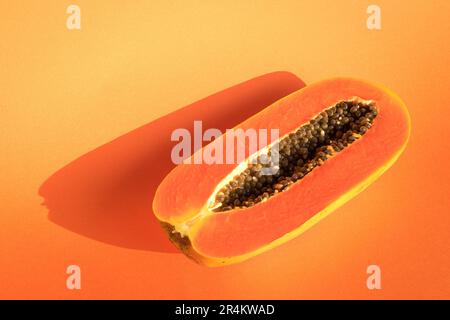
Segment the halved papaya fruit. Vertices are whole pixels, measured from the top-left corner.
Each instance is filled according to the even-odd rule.
[[[259,151],[237,164],[181,164],[171,171],[158,187],[153,203],[154,212],[171,239],[185,254],[200,263],[209,266],[218,266],[242,261],[283,243],[299,235],[367,187],[395,162],[406,146],[410,130],[410,118],[405,105],[395,94],[383,87],[359,80],[344,78],[337,78],[310,85],[285,97],[238,125],[235,129],[278,129],[280,138],[261,147]],[[222,148],[229,131],[199,151],[204,152],[209,148]],[[277,149],[278,161],[262,161],[262,157],[273,154]],[[264,168],[273,170],[271,174],[261,174]],[[250,141],[246,140],[245,144],[248,150]]]

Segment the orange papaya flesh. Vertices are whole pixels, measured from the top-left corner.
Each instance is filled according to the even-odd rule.
[[[233,189],[231,181],[239,181],[239,176],[247,177],[255,165],[250,163],[249,158],[241,164],[181,164],[170,172],[157,189],[153,204],[154,212],[171,239],[187,256],[204,265],[218,266],[242,261],[279,245],[299,235],[344,203],[366,188],[395,162],[406,146],[410,130],[410,118],[405,105],[396,95],[387,89],[361,80],[339,78],[319,82],[299,90],[285,97],[238,125],[235,129],[260,129],[275,128],[279,130],[279,145],[286,141],[286,137],[314,133],[306,145],[307,152],[299,153],[303,164],[290,163],[280,171],[262,189],[250,190],[251,195],[236,195],[240,185]],[[197,152],[202,152],[215,146],[221,149],[226,139],[227,133]],[[335,114],[339,112],[353,120],[345,125]],[[315,134],[322,135],[325,130],[325,141],[312,143]],[[335,129],[314,129],[315,124],[325,124]],[[324,122],[322,116],[327,113],[332,115]],[[355,106],[364,112],[349,111]],[[245,148],[249,150],[249,141],[245,140]],[[228,187],[227,199],[222,193]],[[274,146],[267,144],[266,151]],[[293,173],[300,173],[293,179]],[[284,155],[280,146],[280,156]],[[336,125],[333,119],[341,124]],[[287,185],[282,184],[288,179]],[[337,146],[342,141],[344,145]]]

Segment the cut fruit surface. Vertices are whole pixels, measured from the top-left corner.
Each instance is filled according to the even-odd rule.
[[[339,78],[324,81],[308,86],[280,100],[238,125],[235,129],[279,129],[279,140],[263,146],[259,151],[238,164],[182,164],[175,168],[163,181],[157,190],[153,204],[154,212],[171,239],[185,254],[202,264],[213,266],[239,262],[276,246],[302,233],[329,213],[360,192],[392,165],[403,150],[409,137],[410,121],[407,109],[398,97],[387,89],[354,79]],[[198,152],[202,153],[209,148],[223,148],[228,132]],[[245,150],[251,149],[249,140],[244,140]],[[266,155],[271,159],[274,154],[279,156],[268,162]]]

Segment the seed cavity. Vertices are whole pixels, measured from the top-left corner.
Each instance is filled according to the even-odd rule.
[[[279,193],[286,191],[295,183],[303,178],[314,169],[320,166],[327,160],[359,139],[371,128],[378,112],[374,102],[357,98],[341,101],[321,112],[307,123],[283,137],[273,145],[277,147],[279,156],[278,167],[262,155],[258,156],[255,161],[249,162],[244,170],[232,177],[216,195],[210,210],[216,212],[222,212],[235,209],[244,209],[265,201]],[[262,174],[262,168],[275,168],[273,175]],[[266,152],[270,159],[271,148]]]

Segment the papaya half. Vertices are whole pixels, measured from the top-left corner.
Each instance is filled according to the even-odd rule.
[[[193,160],[206,152],[222,150],[227,153],[225,142],[232,131],[228,131],[194,154],[184,163],[173,169],[165,178],[157,189],[153,203],[153,211],[173,243],[188,256],[203,265],[218,266],[242,261],[279,245],[299,235],[363,190],[389,168],[398,158],[406,146],[410,131],[410,118],[406,107],[399,97],[386,88],[356,79],[336,78],[307,86],[281,99],[246,120],[234,128],[241,130],[278,129],[279,138],[259,146],[258,152],[248,154],[240,163],[199,163]],[[243,144],[249,150],[251,141],[246,138]]]

